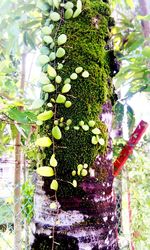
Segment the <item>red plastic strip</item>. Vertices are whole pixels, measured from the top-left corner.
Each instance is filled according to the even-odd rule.
[[[125,146],[122,150],[119,156],[114,163],[114,176],[118,176],[121,171],[123,166],[126,162],[130,154],[131,155],[133,151],[133,150],[138,142],[139,142],[142,136],[145,132],[148,126],[148,123],[142,120],[139,124],[135,130],[132,134],[129,140]]]

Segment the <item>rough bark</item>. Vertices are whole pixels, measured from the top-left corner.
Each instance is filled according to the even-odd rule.
[[[116,226],[115,203],[112,190],[113,177],[112,152],[111,140],[109,136],[111,127],[111,120],[112,116],[111,109],[110,99],[113,100],[111,78],[116,70],[116,64],[113,52],[107,43],[109,39],[109,29],[113,22],[110,16],[110,10],[107,1],[91,0],[84,0],[83,12],[75,19],[64,20],[64,9],[60,7],[61,21],[55,27],[55,37],[63,34],[67,34],[67,41],[63,46],[66,52],[63,68],[59,74],[65,79],[74,72],[76,68],[80,66],[89,72],[89,77],[85,79],[79,76],[77,80],[71,81],[71,90],[67,96],[67,100],[72,101],[72,106],[67,110],[64,105],[59,105],[55,104],[54,114],[54,119],[64,117],[64,120],[71,119],[73,124],[69,129],[65,131],[60,127],[62,132],[62,140],[58,141],[53,139],[53,147],[44,150],[46,157],[43,162],[44,166],[49,166],[49,161],[52,154],[56,154],[58,165],[55,176],[59,183],[59,186],[57,194],[50,189],[50,185],[53,178],[46,178],[36,177],[35,212],[32,227],[32,232],[31,249],[69,250],[97,250],[101,249],[106,250],[118,250],[117,239]],[[73,127],[83,120],[86,125],[90,120],[94,120],[97,128],[101,129],[101,136],[104,141],[104,145],[93,145],[91,141],[92,133],[90,128],[85,132],[81,127],[77,132]],[[86,177],[82,178],[80,174],[73,177],[71,173],[77,168],[78,164],[84,164],[85,162],[90,168],[90,174]],[[41,130],[42,136],[46,132],[51,138],[51,128],[53,128],[54,121],[52,120],[45,122]],[[47,102],[51,102],[51,98],[56,98],[61,86],[56,85],[57,92],[50,94]],[[54,210],[49,207],[53,201],[57,202],[58,209]],[[70,184],[75,177],[79,186],[75,188]],[[56,59],[52,66],[57,68],[57,63],[61,61]],[[72,1],[75,5],[77,1]],[[46,69],[43,69],[47,75]],[[100,111],[101,115],[99,120]]]
[[[93,168],[91,172],[91,176],[86,178],[81,184],[80,186],[83,192],[82,196],[75,197],[69,196],[64,199],[59,199],[59,203],[60,207],[58,212],[52,212],[49,207],[51,202],[51,197],[47,195],[44,189],[44,179],[38,176],[37,178],[35,200],[35,212],[34,219],[32,223],[32,250],[45,249],[52,249],[52,239],[48,237],[53,233],[52,227],[55,226],[55,249],[60,250],[70,250],[68,249],[77,250],[97,250],[101,249],[106,250],[119,250],[117,240],[117,225],[115,209],[115,202],[112,188],[113,180],[112,169],[113,171],[112,160],[112,148],[111,139],[109,139],[108,149],[106,155],[97,157]],[[109,131],[110,133],[111,116],[112,118],[111,109],[111,104],[109,102],[103,106],[103,112],[100,118],[109,125]]]

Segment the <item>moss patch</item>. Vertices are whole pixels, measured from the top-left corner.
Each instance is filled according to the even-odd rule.
[[[78,164],[86,163],[90,166],[92,165],[97,155],[105,153],[107,146],[107,140],[108,136],[106,126],[99,120],[99,116],[103,104],[109,99],[111,99],[112,94],[112,90],[110,77],[111,73],[111,55],[105,49],[106,43],[108,39],[109,35],[110,11],[108,4],[98,0],[83,0],[83,10],[79,17],[74,19],[64,20],[58,31],[58,36],[64,33],[67,35],[67,42],[62,47],[66,50],[66,55],[64,58],[64,66],[62,70],[58,71],[58,74],[64,79],[68,78],[73,73],[77,67],[81,66],[90,73],[89,77],[84,79],[83,77],[79,76],[77,80],[72,80],[71,83],[72,87],[68,94],[65,95],[68,100],[72,102],[72,106],[68,109],[62,104],[57,104],[57,119],[64,117],[64,120],[71,119],[72,124],[67,132],[62,127],[62,140],[56,142],[56,157],[58,161],[57,173],[57,177],[71,182],[73,178],[71,175],[72,170],[75,170]],[[105,141],[104,147],[98,144],[94,146],[91,142],[92,135],[91,128],[88,132],[81,129],[78,131],[74,130],[73,126],[76,126],[82,119],[87,124],[89,120],[94,120],[96,123],[96,127],[100,128],[101,134]],[[51,136],[51,130],[53,125],[52,121],[48,121],[42,128],[42,133]],[[52,154],[52,149],[45,149],[46,157],[44,164],[49,166],[49,160]],[[55,94],[50,94],[47,102],[56,97]],[[61,92],[62,84],[57,87],[57,93]],[[62,62],[62,59],[58,59],[57,62]],[[46,72],[46,66],[44,70]]]

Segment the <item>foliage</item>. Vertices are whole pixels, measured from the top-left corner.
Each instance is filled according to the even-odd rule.
[[[150,207],[150,199],[149,192],[150,194],[149,179],[149,159],[148,157],[149,153],[149,149],[148,142],[150,142],[149,136],[148,136],[144,138],[144,139],[136,149],[128,162],[130,186],[131,198],[132,220],[131,224],[133,241],[134,241],[136,250],[137,249],[146,249],[148,250],[150,247],[149,237],[150,223],[149,211]]]
[[[0,151],[2,152],[5,147],[6,150],[10,148],[4,146],[11,142],[10,141],[16,137],[16,133],[18,130],[21,134],[24,141],[30,133],[32,123],[35,123],[35,116],[33,112],[29,111],[29,104],[31,104],[31,100],[26,96],[26,92],[23,93],[21,89],[21,79],[24,73],[22,72],[21,67],[23,67],[23,56],[27,56],[27,54],[36,48],[36,44],[39,42],[38,35],[38,29],[40,21],[40,16],[36,10],[35,6],[35,1],[30,1],[30,3],[18,0],[15,2],[12,0],[3,0],[0,4],[0,27],[1,31],[0,38],[0,82],[0,108],[1,106],[0,114],[1,126],[4,132],[1,136],[1,142]],[[24,82],[26,90],[29,83]]]
[[[148,42],[148,38],[145,38],[142,29],[141,20],[149,20],[149,16],[139,16],[139,8],[135,7],[133,0],[129,1],[112,1],[112,3],[115,8],[116,22],[116,26],[112,30],[112,37],[114,44],[115,53],[119,62],[121,66],[119,73],[115,76],[114,81],[115,87],[118,94],[118,101],[115,106],[114,110],[116,114],[116,118],[115,127],[118,122],[122,123],[125,113],[127,113],[127,123],[130,133],[132,130],[135,122],[134,111],[129,104],[129,102],[133,96],[137,93],[141,92],[144,94],[148,94],[150,89],[149,83],[150,85],[149,74],[150,73],[149,66],[149,52],[150,48],[147,46]]]
[[[32,184],[30,180],[26,181],[22,186],[22,213],[28,224],[30,223],[33,216],[34,206],[33,208],[34,204],[33,200],[34,196],[34,192],[35,188],[33,184]]]
[[[46,100],[41,109],[41,113],[37,117],[40,127],[36,145],[40,146],[37,163],[38,168],[37,172],[43,176],[54,176],[48,181],[53,183],[57,181],[58,195],[64,196],[76,192],[74,188],[83,177],[89,174],[89,167],[91,167],[97,155],[105,152],[107,144],[107,130],[105,126],[99,119],[99,115],[103,104],[112,96],[111,76],[114,72],[112,67],[114,56],[112,52],[104,48],[109,37],[108,28],[111,22],[109,5],[100,1],[71,1],[72,16],[68,17],[68,5],[58,2],[58,8],[55,2],[42,3],[38,7],[42,10],[43,18],[41,33],[43,44],[38,61],[42,68],[41,81],[42,94],[41,98]],[[52,165],[51,156],[56,164]],[[70,183],[64,187],[64,181]],[[110,87],[108,87],[108,77],[109,79]],[[50,21],[48,17],[50,11]],[[91,41],[88,40],[90,35]]]

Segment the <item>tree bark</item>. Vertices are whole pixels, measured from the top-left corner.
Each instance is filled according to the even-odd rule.
[[[150,1],[144,0],[139,0],[140,8],[141,15],[142,15],[144,16],[149,14],[148,3]],[[146,38],[150,36],[150,21],[143,21],[142,19],[142,23],[143,31],[144,35]]]
[[[22,161],[21,142],[21,133],[18,131],[15,142],[15,167],[14,186],[14,249],[17,250],[21,250],[22,246],[22,242],[21,235],[22,227],[21,220],[22,222],[21,209],[21,165]],[[22,92],[22,93],[24,92],[25,76],[25,67],[26,57],[26,53],[23,53],[22,55],[22,59],[21,78],[20,89]],[[21,107],[18,109],[22,110],[23,108]]]
[[[57,141],[53,138],[53,148],[45,149],[46,158],[43,161],[44,166],[49,166],[51,154],[55,154],[59,165],[55,168],[56,173],[54,177],[58,180],[59,186],[57,193],[50,189],[50,184],[53,178],[36,176],[35,211],[32,226],[31,250],[36,250],[40,249],[61,250],[117,250],[118,248],[116,227],[115,202],[112,189],[113,179],[112,146],[110,135],[112,114],[111,109],[111,103],[107,100],[113,99],[111,78],[116,70],[116,64],[113,52],[107,43],[109,39],[109,28],[113,22],[110,16],[110,11],[108,1],[90,0],[85,0],[83,3],[83,11],[76,19],[72,18],[65,20],[63,6],[58,10],[61,15],[60,23],[56,24],[54,38],[63,34],[67,34],[67,41],[63,46],[66,52],[65,60],[56,59],[51,65],[58,70],[57,63],[63,62],[63,69],[59,73],[64,80],[74,72],[80,66],[90,75],[85,79],[80,74],[77,80],[71,81],[71,90],[66,96],[68,100],[72,102],[72,106],[68,110],[63,105],[55,103],[54,113],[54,120],[45,122],[40,130],[51,137],[51,129],[53,128],[55,120],[63,117],[65,123],[68,118],[72,121],[73,125],[67,130],[63,130],[61,126],[62,135],[62,140]],[[102,140],[104,140],[104,146],[99,144],[95,145],[91,142],[92,136],[91,127],[86,132],[80,127],[77,132],[73,127],[84,121],[86,125],[90,120],[94,120],[96,125],[101,131]],[[89,167],[87,177],[82,178],[79,173],[74,177],[71,174],[73,170],[77,170],[77,166],[86,163]],[[59,92],[59,86],[55,84],[56,92],[49,95],[47,102],[51,102],[51,97],[56,98]],[[57,210],[51,209],[50,206],[54,200],[57,205]],[[74,188],[71,184],[74,178],[78,183],[78,187]],[[101,110],[100,119],[98,118]]]
[[[109,138],[109,142],[107,152],[104,156],[98,156],[95,161],[94,167],[91,171],[91,176],[86,178],[80,186],[84,195],[75,197],[69,196],[64,199],[59,199],[59,211],[53,213],[49,207],[52,201],[50,196],[46,195],[44,184],[45,178],[37,176],[36,184],[35,203],[35,212],[32,224],[32,239],[31,250],[46,249],[52,249],[52,243],[53,239],[48,237],[53,234],[53,227],[55,227],[54,242],[55,249],[60,250],[100,250],[115,250],[119,249],[117,241],[117,222],[115,209],[116,207],[112,186],[113,182],[113,177],[112,170],[113,172],[112,157],[112,147],[111,138]],[[110,133],[112,116],[111,109],[111,104],[108,103],[103,106],[103,112],[100,119],[107,123],[109,133]]]

